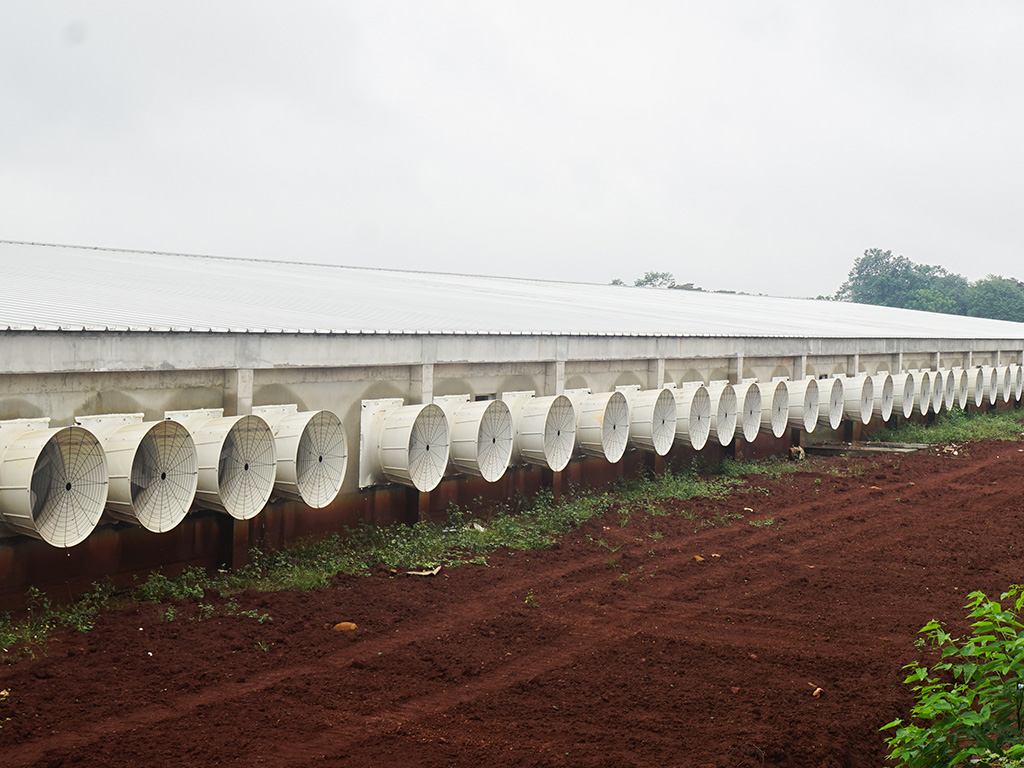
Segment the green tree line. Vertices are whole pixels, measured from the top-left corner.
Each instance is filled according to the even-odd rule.
[[[903,256],[894,256],[891,251],[871,248],[855,261],[847,279],[832,298],[836,300],[1006,320],[1024,322],[1024,282],[992,274],[973,282],[940,266],[918,264]]]

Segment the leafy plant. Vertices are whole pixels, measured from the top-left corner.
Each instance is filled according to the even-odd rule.
[[[995,602],[981,592],[972,592],[967,600],[968,618],[972,620],[970,634],[964,638],[953,638],[936,619],[929,622],[920,630],[929,645],[938,652],[938,661],[931,668],[916,662],[906,666],[909,671],[905,683],[913,685],[916,702],[911,712],[913,720],[906,724],[899,718],[885,725],[882,730],[895,729],[895,734],[887,739],[892,759],[904,768],[952,768],[965,765],[993,767],[1011,765],[1005,760],[1024,761],[1024,626],[1019,617],[1024,601],[1024,586],[1014,585]],[[1012,600],[1012,608],[1004,608],[1001,601]]]

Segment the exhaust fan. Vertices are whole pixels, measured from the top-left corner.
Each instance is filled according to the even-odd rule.
[[[787,386],[790,394],[788,423],[790,427],[801,429],[807,433],[813,433],[818,421],[820,408],[820,391],[817,380],[812,377],[797,381],[789,382]]]
[[[700,382],[684,382],[680,388],[673,390],[676,401],[676,426],[675,443],[688,444],[695,450],[702,450],[706,445],[710,432],[711,410],[711,399],[706,387]]]
[[[510,409],[515,427],[515,436],[512,461],[523,461],[545,467],[559,472],[566,467],[571,457],[575,442],[576,418],[571,401],[563,395],[535,397],[533,392],[506,392],[502,397]]]
[[[818,383],[819,387],[820,407],[819,418],[822,423],[828,425],[830,429],[838,429],[841,423],[844,412],[845,400],[844,382],[842,378],[833,377],[826,379],[820,379]]]
[[[513,446],[513,429],[511,413],[505,402],[496,400],[470,402],[470,395],[438,396],[433,401],[443,409],[450,426],[450,462],[455,469],[482,478],[488,482],[495,482],[503,476],[509,464]]]
[[[324,410],[300,412],[295,404],[253,407],[253,413],[266,421],[272,432],[277,460],[274,487],[275,492],[282,497],[299,500],[314,509],[324,508],[334,500],[340,491],[347,467],[347,439],[339,417],[333,412]]]
[[[761,415],[760,432],[771,434],[776,438],[781,438],[785,433],[789,417],[790,398],[788,381],[783,378],[778,378],[769,383],[761,383],[757,385],[761,396],[762,404],[767,403],[768,408],[762,408]]]
[[[723,446],[727,446],[732,440],[735,434],[737,424],[738,410],[737,397],[733,386],[726,381],[711,381],[707,388],[709,394],[711,408],[710,437],[714,438]]]
[[[581,452],[586,455],[604,458],[611,463],[616,463],[622,458],[628,443],[630,428],[630,412],[626,397],[619,391],[592,394],[588,389],[565,390],[564,395],[569,398],[577,415],[576,440]]]
[[[733,386],[735,391],[740,409],[738,418],[742,436],[745,441],[750,442],[756,439],[761,427],[762,415],[762,401],[761,392],[754,378],[745,380]]]
[[[49,418],[36,419],[19,419],[0,422],[0,519],[15,531],[40,539],[55,547],[67,548],[82,542],[98,524],[107,498],[108,486],[107,461],[99,440],[87,429],[80,427],[48,428]]]
[[[631,445],[639,449],[652,452],[660,456],[666,455],[671,448],[675,438],[676,426],[676,402],[673,390],[667,387],[641,391],[638,386],[625,386],[616,388],[625,396],[629,404],[630,422],[629,440]]]
[[[196,446],[185,426],[173,421],[159,421],[143,422],[144,414],[110,414],[76,417],[76,423],[90,430],[100,441],[107,457],[109,472],[109,486],[107,509],[113,518],[140,525],[150,532],[163,533],[175,528],[186,516],[195,498],[198,480],[198,460]]]
[[[165,419],[179,423],[187,428],[195,441],[198,457],[198,483],[195,500],[198,505],[224,512],[237,520],[247,520],[257,515],[268,502],[275,483],[276,465],[273,433],[262,417],[251,415],[223,417],[223,409],[198,409],[165,412]]]

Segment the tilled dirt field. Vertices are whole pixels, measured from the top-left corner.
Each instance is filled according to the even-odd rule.
[[[272,621],[225,615],[220,597],[177,604],[175,621],[163,621],[166,607],[148,604],[104,615],[91,633],[59,632],[44,655],[0,669],[0,763],[4,766],[492,766],[880,766],[886,750],[877,728],[911,706],[900,667],[918,656],[913,643],[924,622],[937,616],[962,631],[965,596],[976,588],[997,595],[1022,578],[1019,554],[1024,550],[1024,445],[980,442],[952,452],[893,457],[814,460],[777,480],[749,477],[752,489],[719,501],[697,500],[632,514],[626,526],[617,511],[591,522],[550,551],[491,555],[488,566],[468,565],[427,578],[387,575],[341,578],[329,589],[307,593],[240,594],[239,607],[271,615]],[[332,630],[342,620],[359,625],[350,633]],[[201,602],[218,607],[212,618],[202,618]]]

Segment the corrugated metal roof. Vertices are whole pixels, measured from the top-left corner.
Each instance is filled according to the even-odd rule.
[[[265,333],[535,334],[582,335],[1024,339],[1024,324],[873,306],[813,300],[651,289],[520,279],[360,268],[0,241],[0,330],[211,331]]]

